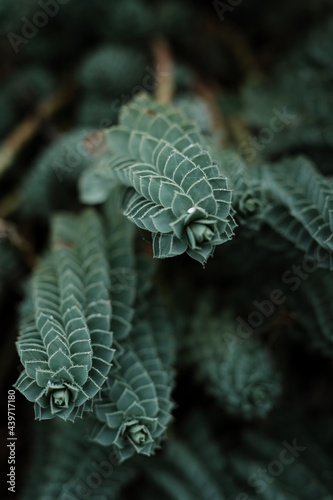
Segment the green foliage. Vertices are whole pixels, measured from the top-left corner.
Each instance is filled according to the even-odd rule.
[[[120,461],[124,461],[136,453],[150,455],[159,447],[161,442],[165,437],[166,426],[171,422],[171,412],[173,405],[170,398],[173,385],[174,374],[170,364],[174,358],[173,353],[175,349],[170,325],[167,320],[162,322],[163,313],[157,317],[150,314],[150,308],[157,308],[161,312],[159,301],[149,295],[149,308],[142,306],[142,302],[148,299],[145,292],[138,295],[140,318],[134,319],[134,324],[126,342],[122,343],[115,357],[116,365],[110,372],[107,382],[102,389],[99,397],[95,398],[93,407],[95,423],[92,429],[91,438],[96,442],[105,446],[113,446],[117,452]]]
[[[226,499],[224,482],[229,482],[226,473],[226,458],[221,449],[217,446],[212,433],[201,413],[197,412],[186,420],[182,428],[181,438],[173,436],[169,439],[161,456],[152,463],[144,462],[143,466],[149,483],[155,486],[155,497],[171,500],[181,499],[188,500],[207,500],[213,498],[217,500],[222,500]]]
[[[184,95],[180,95],[174,102],[175,107],[179,108],[184,114],[188,119],[196,123],[200,131],[204,135],[213,135],[214,128],[211,115],[210,114],[207,103],[202,99],[191,94],[185,93]]]
[[[107,5],[105,15],[105,26],[102,28],[106,38],[114,40],[134,43],[142,41],[151,35],[154,27],[154,5],[150,4],[144,0],[123,0],[121,4],[117,2],[113,2]]]
[[[140,287],[137,272],[137,260],[134,254],[134,229],[131,224],[127,223],[122,215],[115,212],[114,201],[111,199],[104,207],[105,218],[107,222],[106,241],[106,255],[110,270],[110,288],[109,292],[112,300],[112,309],[111,328],[117,341],[120,341],[127,337],[131,329],[134,312],[134,302],[137,296],[140,292]]]
[[[97,128],[104,128],[116,123],[118,112],[118,100],[114,99],[110,101],[110,98],[102,97],[94,94],[94,93],[87,94],[79,105],[77,111],[77,120],[80,125]]]
[[[301,284],[300,288],[296,293],[296,297],[290,293],[290,302],[292,309],[297,316],[300,328],[295,332],[300,339],[304,339],[304,329],[307,334],[307,341],[310,347],[320,350],[324,354],[331,357],[333,352],[332,321],[333,321],[332,312],[333,286],[332,275],[326,273],[322,270],[318,270],[310,276]]]
[[[23,268],[22,258],[17,250],[9,242],[5,241],[1,241],[0,237],[0,300],[5,297],[9,282],[15,282],[15,278],[16,279],[20,278],[22,274]]]
[[[38,100],[51,94],[55,87],[55,83],[53,78],[50,73],[41,67],[37,66],[29,66],[15,71],[14,74],[5,80],[0,89],[0,105],[2,110],[0,120],[0,136],[4,136],[10,127],[14,126],[20,118],[32,112],[34,106]]]
[[[326,485],[325,476],[332,466],[331,460],[324,459],[322,469],[317,471],[304,459],[303,454],[308,452],[305,442],[295,438],[291,441],[284,440],[282,443],[260,433],[248,431],[243,437],[244,442],[243,452],[233,453],[230,458],[234,473],[243,483],[244,491],[251,491],[251,498],[262,498],[266,499],[287,497],[297,500],[309,500],[322,499],[329,500],[333,498],[332,492]],[[294,453],[289,452],[295,443],[300,451],[293,449]],[[279,461],[277,457],[289,457],[283,461]],[[319,455],[318,460],[325,458]],[[288,454],[285,452],[281,455],[284,450],[288,450]],[[266,471],[266,476],[261,473]],[[253,490],[248,490],[250,485]],[[279,474],[276,473],[279,467]],[[277,464],[275,469],[273,464]]]
[[[82,200],[90,203],[93,199],[97,202],[104,201],[108,192],[105,182],[111,186],[119,184],[125,187],[123,206],[125,215],[139,227],[153,233],[154,257],[167,258],[186,252],[193,258],[204,264],[216,246],[231,239],[235,225],[232,215],[231,200],[231,192],[228,188],[227,179],[212,159],[195,125],[186,121],[185,117],[178,111],[153,102],[147,95],[140,95],[129,105],[124,107],[120,119],[120,126],[109,129],[106,133],[106,140],[112,152],[103,157],[95,172],[88,171],[81,184]],[[91,175],[100,177],[100,188],[91,192]]]
[[[135,469],[129,464],[118,466],[115,458],[110,450],[92,444],[84,438],[85,428],[83,421],[74,425],[57,421],[40,423],[44,432],[39,431],[36,441],[36,447],[31,468],[32,472],[39,470],[38,482],[34,476],[29,476],[28,482],[21,496],[22,500],[27,500],[31,499],[42,500],[57,498],[63,500],[89,494],[89,499],[96,500],[107,498],[111,500],[118,498],[119,492],[135,475]],[[91,465],[95,463],[95,468],[92,472]],[[46,443],[43,439],[46,434]]]
[[[125,93],[131,91],[135,85],[140,84],[144,75],[145,67],[147,63],[147,59],[145,54],[137,49],[116,45],[108,45],[99,48],[88,57],[86,57],[78,73],[78,79],[82,88],[86,91],[92,91],[107,96],[113,96],[118,97],[121,93]]]
[[[181,437],[172,437],[168,442],[161,456],[152,463],[143,461],[143,466],[147,479],[142,499],[147,498],[154,492],[156,498],[175,500],[180,498],[185,500],[206,499],[240,499],[244,500],[264,498],[268,500],[273,499],[285,499],[330,500],[332,496],[331,489],[332,483],[330,475],[332,460],[318,447],[309,434],[304,434],[302,427],[296,425],[292,418],[274,421],[273,426],[266,433],[253,430],[249,430],[242,434],[240,443],[231,451],[222,447],[217,441],[218,423],[202,412],[195,412],[183,422]],[[287,432],[283,424],[290,426]],[[296,436],[290,433],[296,431]]]
[[[278,132],[272,133],[272,139],[261,146],[262,153],[268,157],[287,152],[300,152],[311,155],[317,161],[321,150],[332,151],[332,106],[331,89],[333,76],[332,63],[328,56],[332,49],[332,37],[333,21],[329,19],[320,23],[317,29],[312,32],[292,49],[274,70],[270,83],[252,82],[243,89],[244,113],[247,121],[257,129],[264,127],[269,127],[275,110],[281,111],[286,110],[291,119],[287,122],[281,122]],[[324,165],[318,164],[322,170],[331,170],[330,161]]]
[[[147,71],[149,59],[143,51],[139,49],[117,44],[108,44],[100,46],[84,59],[77,73],[78,82],[83,91],[81,101],[77,110],[77,120],[80,125],[93,126],[101,129],[106,128],[116,123],[117,117],[122,104],[129,100],[130,96],[136,93],[139,89],[143,89],[146,73],[151,78]]]
[[[87,148],[85,144],[85,140],[89,134],[88,130],[80,128],[62,135],[54,141],[50,147],[44,150],[36,160],[23,182],[24,198],[22,206],[22,211],[28,215],[37,215],[47,217],[53,210],[60,209],[69,208],[73,202],[73,196],[77,180],[81,173],[91,164],[92,160]],[[87,142],[89,145],[89,138]]]
[[[10,31],[19,26],[22,18],[22,16],[28,16],[32,14],[37,4],[33,1],[24,1],[20,0],[16,2],[12,2],[11,0],[2,0],[0,4],[0,17],[1,21],[0,26],[0,35],[6,35]]]
[[[332,362],[332,211],[332,89],[333,7],[330,0],[225,2],[190,2],[186,0],[93,0],[0,0],[0,246],[0,302],[1,322],[0,379],[5,393],[8,389],[8,436],[16,438],[15,472],[6,459],[2,476],[16,478],[14,489],[4,482],[0,497],[45,500],[129,500],[333,500]],[[12,341],[18,329],[16,348],[23,367],[19,366]],[[15,394],[15,427],[11,412]]]
[[[247,164],[241,156],[235,151],[231,149],[225,150],[216,150],[216,156],[230,180],[230,186],[233,191],[233,204],[235,211],[235,219],[242,227],[242,231],[252,236],[254,231],[258,231],[263,222],[262,211],[267,202],[265,197],[264,184],[262,179],[264,168]]]
[[[297,248],[304,252],[305,257],[316,260],[319,266],[333,270],[332,259],[333,239],[332,232],[333,228],[332,211],[332,179],[324,177],[317,171],[312,163],[305,158],[300,157],[286,160],[281,163],[262,170],[262,184],[266,203],[263,209],[262,219],[284,238],[290,242]],[[322,257],[323,252],[327,258]]]
[[[247,419],[259,416],[264,417],[276,404],[281,391],[281,377],[274,367],[267,351],[253,334],[245,339],[238,334],[237,329],[245,327],[236,322],[234,311],[226,311],[218,316],[214,315],[213,311],[206,303],[202,303],[193,319],[192,324],[183,342],[182,362],[191,366],[195,379],[202,383],[207,392],[215,397],[220,404],[230,413],[241,416]]]
[[[112,348],[113,335],[110,331],[110,323],[112,312],[109,296],[110,282],[110,275],[102,224],[95,213],[91,210],[84,212],[80,218],[68,214],[56,216],[53,223],[51,252],[41,260],[31,280],[22,312],[21,328],[17,346],[21,361],[25,368],[15,385],[29,400],[34,402],[36,419],[49,419],[56,416],[73,421],[87,409],[92,398],[99,391],[109,372],[114,352]]]
[[[333,226],[331,214],[332,210],[332,179],[323,176],[309,159],[303,157],[289,158],[273,165],[257,166],[248,167],[235,153],[226,154],[222,152],[219,156],[220,162],[230,174],[230,183],[234,193],[234,205],[237,213],[236,220],[244,226],[245,232],[253,238],[253,233],[264,229],[265,246],[275,251],[279,245],[283,245],[283,241],[279,242],[281,238],[286,240],[285,247],[303,252],[305,258],[315,260],[318,266],[332,270],[332,234]]]

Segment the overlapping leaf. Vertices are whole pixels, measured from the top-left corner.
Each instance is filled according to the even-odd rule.
[[[115,357],[119,367],[111,371],[107,382],[101,393],[94,403],[94,413],[96,420],[91,436],[93,440],[105,446],[113,445],[118,452],[121,462],[136,453],[151,455],[160,444],[165,435],[166,428],[171,419],[170,413],[172,408],[170,397],[172,386],[170,379],[170,373],[166,371],[158,355],[158,351],[154,343],[154,333],[148,323],[138,323],[132,330],[129,341],[123,344],[124,351]]]
[[[92,429],[91,438],[95,441],[105,446],[113,446],[119,455],[120,461],[124,461],[135,453],[150,455],[159,447],[161,442],[165,437],[166,428],[171,420],[171,412],[173,405],[171,398],[171,393],[174,381],[174,372],[172,365],[175,355],[175,345],[171,331],[170,321],[163,321],[163,314],[159,322],[149,311],[148,306],[142,306],[141,302],[149,303],[149,308],[162,307],[158,299],[150,296],[147,302],[147,288],[143,286],[137,299],[138,309],[131,332],[116,353],[116,366],[110,371],[108,379],[99,396],[94,400],[94,424]]]
[[[15,385],[29,400],[35,402],[35,414],[37,419],[49,419],[56,415],[64,419],[73,420],[89,407],[89,402],[100,389],[107,377],[114,353],[112,346],[113,337],[110,328],[112,310],[109,297],[110,281],[110,274],[102,225],[96,213],[91,210],[85,212],[79,217],[68,215],[59,215],[53,221],[52,250],[38,265],[29,285],[27,300],[23,308],[21,326],[17,347],[24,369]]]
[[[306,257],[316,260],[319,267],[333,269],[333,259],[332,255],[333,245],[333,184],[331,178],[325,178],[315,170],[314,165],[302,156],[295,159],[285,160],[280,164],[264,168],[262,172],[263,180],[263,190],[268,202],[263,214],[263,220],[282,236],[305,253]]]
[[[242,225],[242,230],[250,234],[259,228],[262,221],[262,210],[266,200],[262,188],[262,175],[263,169],[257,166],[251,164],[247,164],[241,156],[236,151],[230,150],[220,150],[216,149],[215,156],[228,177],[231,188],[233,192],[233,206],[236,212],[235,217],[238,224]]]
[[[113,331],[115,340],[120,341],[126,338],[130,330],[134,313],[134,303],[138,290],[137,265],[134,253],[134,226],[128,222],[121,213],[117,212],[113,198],[111,198],[104,206],[104,210],[106,234],[106,253],[110,270],[110,293],[112,304],[112,311],[111,330]]]
[[[231,193],[225,176],[211,158],[195,125],[186,121],[182,114],[174,109],[153,101],[147,95],[140,95],[130,104],[123,108],[120,119],[120,126],[109,129],[104,135],[111,152],[103,157],[95,172],[89,171],[81,180],[81,192],[83,201],[104,201],[108,194],[107,181],[110,187],[116,184],[122,185],[125,191],[124,202],[124,214],[139,227],[150,231],[153,235],[154,256],[161,258],[171,257],[185,252],[203,264],[212,253],[215,246],[229,240],[233,235],[235,224],[232,216]],[[100,182],[96,181],[96,176],[101,178]],[[94,198],[90,195],[94,188]]]
[[[286,253],[294,253],[299,250],[304,253],[306,258],[316,261],[318,266],[331,270],[333,266],[332,252],[333,248],[333,186],[332,179],[321,175],[316,169],[313,163],[304,157],[286,159],[277,164],[260,166],[247,166],[236,157],[228,159],[224,153],[220,153],[221,161],[226,160],[226,170],[231,172],[229,174],[234,192],[234,203],[237,213],[237,219],[243,226],[243,233],[252,237],[256,236],[259,243],[275,251],[280,247]]]

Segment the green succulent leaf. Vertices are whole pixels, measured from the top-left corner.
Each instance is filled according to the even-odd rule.
[[[122,462],[136,453],[150,456],[159,447],[161,442],[165,437],[166,429],[171,420],[171,412],[173,405],[171,398],[171,393],[174,381],[174,371],[171,365],[175,357],[165,356],[164,349],[169,353],[175,352],[175,347],[168,322],[163,322],[163,316],[158,320],[151,318],[145,307],[141,305],[138,309],[134,325],[126,341],[122,343],[122,350],[117,350],[115,367],[110,371],[108,379],[99,396],[95,398],[93,409],[94,415],[91,436],[92,440],[104,446],[112,446],[118,453]],[[144,298],[145,292],[137,298],[141,302]]]
[[[313,164],[304,157],[286,160],[278,165],[263,169],[263,190],[268,203],[263,210],[263,220],[282,236],[302,251],[307,257],[317,261],[319,266],[333,270],[333,259],[332,255],[333,245],[333,220],[332,216],[333,210],[332,179],[323,177],[315,168]],[[322,257],[323,252],[327,258]]]
[[[94,198],[103,201],[107,186],[122,185],[126,193],[123,207],[125,215],[139,227],[153,233],[154,257],[165,258],[185,253],[204,264],[216,246],[232,238],[235,225],[231,203],[231,194],[226,177],[210,156],[206,146],[195,125],[186,121],[185,117],[179,111],[156,102],[144,94],[134,99],[131,103],[123,108],[120,118],[120,125],[105,131],[105,139],[110,151],[101,160],[95,171],[95,180],[90,183],[86,179],[82,188],[83,200],[90,201],[92,188],[98,193],[98,177],[100,181],[100,196],[94,194]],[[90,170],[89,177],[94,176]]]
[[[110,269],[110,291],[112,306],[111,330],[113,331],[115,340],[120,341],[126,338],[131,329],[134,315],[134,303],[136,299],[138,291],[137,263],[134,251],[134,241],[135,233],[133,225],[124,218],[124,216],[117,209],[113,196],[105,204],[103,208],[106,221],[106,247],[107,257]]]
[[[90,408],[90,401],[98,392],[107,378],[114,354],[113,337],[111,330],[112,307],[109,295],[111,286],[109,263],[107,257],[105,234],[101,220],[93,210],[87,210],[80,216],[58,215],[53,219],[51,251],[41,261],[35,271],[29,284],[26,302],[22,310],[22,318],[17,347],[24,369],[15,385],[29,400],[34,402],[36,418],[47,419],[58,416],[66,420],[73,420]]]

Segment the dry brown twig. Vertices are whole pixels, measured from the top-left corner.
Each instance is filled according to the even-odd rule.
[[[33,115],[23,120],[3,142],[0,146],[0,178],[10,167],[23,149],[34,137],[38,132],[45,120],[49,119],[69,102],[73,95],[74,91],[74,87],[73,83],[66,80],[57,92],[41,101],[38,105]],[[21,199],[19,190],[15,189],[0,201],[0,217],[4,218],[11,214],[19,207]]]
[[[168,44],[163,40],[157,39],[153,41],[152,49],[155,60],[156,72],[156,84],[155,96],[157,100],[163,103],[168,104],[172,102],[174,92],[173,71],[173,62],[171,53]],[[109,149],[104,138],[103,130],[96,130],[86,137],[84,141],[85,146],[92,158],[99,158]]]
[[[3,219],[0,219],[0,241],[8,241],[11,245],[19,250],[23,257],[27,265],[32,269],[36,263],[36,256],[30,242],[25,239],[18,231],[16,225]]]
[[[18,155],[24,147],[37,133],[45,120],[49,119],[52,116],[70,101],[74,91],[74,87],[72,83],[66,81],[57,92],[41,101],[37,106],[33,115],[23,120],[5,140],[0,146],[0,177],[12,164]]]
[[[214,129],[217,136],[220,136],[219,143],[221,147],[227,147],[228,143],[228,125],[226,121],[219,108],[217,101],[217,94],[222,91],[218,83],[214,82],[210,82],[209,85],[201,80],[202,79],[197,79],[195,87],[195,94],[201,97],[205,101],[213,121]]]
[[[165,40],[159,39],[155,39],[152,45],[152,50],[155,62],[156,72],[157,73],[156,82],[155,96],[157,100],[165,104],[169,104],[173,101],[174,89],[173,66],[173,58],[169,46]]]

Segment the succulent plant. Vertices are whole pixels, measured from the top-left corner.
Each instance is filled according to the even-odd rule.
[[[127,342],[122,344],[123,351],[119,350],[116,356],[116,367],[110,371],[107,383],[103,388],[99,397],[94,399],[94,424],[91,434],[91,439],[105,446],[113,446],[118,453],[120,461],[124,461],[136,453],[147,455],[153,454],[165,435],[166,428],[171,419],[172,402],[170,398],[173,382],[159,357],[154,338],[154,331],[148,322],[138,322],[133,328]]]
[[[58,416],[65,420],[74,421],[76,417],[81,417],[84,410],[89,410],[91,401],[106,380],[114,353],[112,346],[113,336],[110,327],[112,311],[109,295],[110,283],[110,273],[105,248],[105,238],[101,221],[95,211],[89,210],[78,217],[66,214],[56,216],[53,222],[52,241],[51,251],[40,261],[28,286],[27,297],[22,309],[22,319],[17,347],[24,369],[15,385],[34,404],[36,419],[48,419]]]
[[[235,225],[231,203],[231,195],[226,178],[211,157],[195,125],[187,122],[183,115],[178,111],[153,101],[143,93],[131,103],[123,108],[120,119],[120,126],[109,129],[104,136],[110,150],[102,159],[95,170],[89,170],[81,179],[81,199],[90,203],[104,201],[108,195],[107,183],[111,186],[119,184],[124,187],[124,197],[123,206],[124,214],[138,226],[153,233],[154,256],[158,258],[172,257],[186,252],[193,258],[204,264],[212,254],[215,246],[225,242],[232,238]],[[95,199],[91,197],[92,179],[94,179],[94,192],[98,193]],[[100,190],[95,188],[96,183],[101,186]]]

